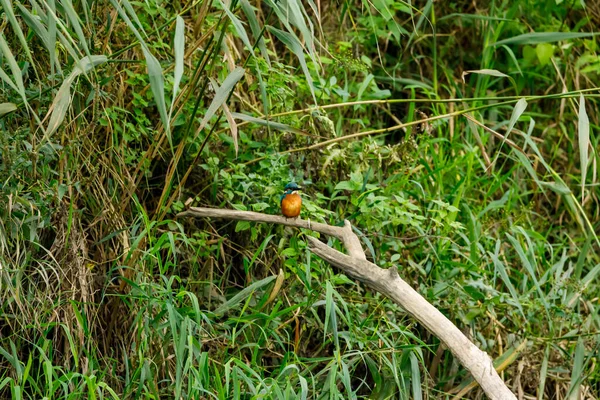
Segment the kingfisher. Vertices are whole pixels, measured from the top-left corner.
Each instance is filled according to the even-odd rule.
[[[281,196],[280,200],[281,210],[282,214],[287,218],[296,218],[300,215],[302,200],[298,193],[301,189],[296,183],[292,182],[287,184],[284,189],[284,192]]]

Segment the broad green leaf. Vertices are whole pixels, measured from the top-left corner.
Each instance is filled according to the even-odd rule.
[[[204,117],[198,130],[199,133],[205,126],[208,122],[215,114],[218,108],[227,101],[228,98],[231,91],[234,87],[237,82],[243,77],[245,72],[244,68],[240,67],[236,67],[226,78],[222,85],[218,88],[212,101]]]
[[[581,182],[581,201],[583,205],[584,193],[588,164],[588,151],[590,143],[590,132],[589,119],[585,107],[585,99],[582,93],[580,94],[579,109],[578,134],[578,138],[580,154]]]
[[[541,67],[547,65],[550,61],[554,52],[555,45],[554,47],[553,45],[546,43],[541,43],[537,45],[535,50],[537,58],[540,63]]]
[[[529,44],[548,43],[588,37],[594,37],[600,33],[586,33],[564,32],[533,32],[498,41],[491,45],[496,46],[504,44],[514,44],[518,45]]]
[[[13,111],[17,109],[17,106],[13,103],[0,103],[0,116],[4,115]]]

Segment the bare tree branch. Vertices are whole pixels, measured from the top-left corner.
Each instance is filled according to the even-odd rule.
[[[308,229],[335,237],[341,240],[350,255],[346,255],[326,245],[315,238],[308,235],[309,249],[329,263],[393,300],[443,342],[480,385],[489,398],[493,400],[516,400],[515,396],[504,383],[494,368],[490,357],[471,342],[454,324],[403,280],[399,277],[397,268],[383,269],[367,260],[358,237],[353,232],[350,224],[347,220],[342,228],[300,219],[289,219],[284,217],[245,211],[193,207],[177,216],[179,217],[190,216],[229,219],[280,224]]]

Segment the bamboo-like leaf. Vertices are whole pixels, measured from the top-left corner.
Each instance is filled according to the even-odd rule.
[[[533,32],[529,33],[523,34],[510,38],[499,41],[491,45],[496,46],[504,44],[514,44],[518,45],[531,44],[548,43],[568,40],[580,38],[593,37],[600,33],[588,33],[566,32]]]
[[[11,70],[14,81],[15,86],[12,87],[16,88],[19,94],[26,103],[27,101],[24,85],[22,78],[22,73],[5,39],[3,34],[0,33],[0,50],[8,63]]]
[[[57,33],[56,20],[53,18],[47,18],[47,30],[48,36],[46,40],[46,46],[49,53],[49,57],[51,68],[51,73],[54,74],[55,68],[62,74],[62,69],[60,63],[57,58],[56,53],[54,50],[56,47],[57,37]],[[47,0],[47,4],[50,9],[55,13],[56,11],[55,0]]]
[[[130,2],[127,0],[121,0],[121,1],[128,13],[135,22],[146,38],[148,37],[148,36],[145,31],[144,32],[143,26]]]
[[[241,7],[248,21],[252,34],[258,41],[258,47],[263,57],[269,66],[271,65],[269,55],[265,43],[264,39],[261,35],[262,30],[259,23],[253,6],[251,6],[248,0],[241,0]]]
[[[77,12],[75,10],[71,1],[72,0],[62,0],[63,9],[64,9],[71,24],[78,38],[78,41],[87,56],[91,56],[87,43],[87,38],[82,29]]]
[[[506,50],[510,57],[513,63],[513,64],[521,76],[523,74],[518,61],[512,49],[509,47],[505,45],[502,45],[502,49],[503,48]]]
[[[288,33],[295,35],[294,32],[294,27],[300,32],[307,46],[307,51],[312,60],[316,63],[316,58],[313,50],[314,48],[314,39],[312,23],[309,18],[304,19],[307,15],[301,2],[294,0],[278,0],[276,1],[268,1],[269,5],[274,9],[280,21],[286,28]]]
[[[482,69],[480,70],[471,70],[463,71],[462,76],[462,80],[464,84],[465,82],[465,76],[472,73],[475,74],[486,75],[498,77],[505,77],[509,78],[509,76],[497,70],[491,69]]]
[[[234,145],[235,152],[237,158],[238,152],[238,129],[237,124],[233,116],[226,103],[223,103],[222,108],[229,125],[230,130]],[[210,80],[215,92],[218,91],[219,87],[218,83],[212,78]]]
[[[32,67],[35,68],[35,64],[32,57],[31,52],[24,34],[19,23],[16,18],[12,4],[12,0],[0,0],[0,4],[1,4],[6,15],[12,27],[18,38],[21,45],[25,51],[25,53]]]
[[[277,296],[278,295],[285,280],[285,275],[282,269],[280,268],[275,284],[267,300],[264,304],[263,307],[264,307],[272,302]]]
[[[232,23],[241,40],[248,49],[251,54],[255,56],[254,52],[253,47],[245,30],[240,20],[230,11],[228,6],[221,0],[219,0],[220,4]]]
[[[146,61],[148,74],[151,88],[155,101],[169,140],[171,143],[170,126],[170,122],[168,117],[164,95],[164,80],[162,67],[158,61],[150,52],[146,45],[142,43],[142,48]]]
[[[409,353],[410,362],[411,368],[412,398],[415,400],[419,400],[423,399],[421,378],[421,373],[419,365],[419,358],[416,353],[419,351],[419,347],[417,347]]]
[[[221,105],[225,103],[231,91],[234,87],[237,82],[244,76],[245,70],[241,67],[236,67],[226,78],[222,85],[218,88],[212,101],[204,117],[198,130],[199,133],[205,126],[208,122],[215,114],[217,110]]]
[[[240,113],[233,112],[232,115],[234,118],[253,123],[263,126],[268,127],[287,132],[299,134],[304,135],[309,135],[303,131],[293,127],[286,124],[270,121]]]
[[[17,109],[17,106],[13,103],[0,103],[0,116],[2,116],[13,111]]]
[[[258,46],[264,59],[269,67],[271,66],[270,58],[262,34],[263,33],[253,8],[247,0],[242,0],[241,5],[242,9],[245,14],[254,37],[258,42]],[[268,115],[270,108],[271,110],[269,99],[267,95],[265,82],[264,82],[260,68],[256,68],[257,75],[263,106],[264,114]],[[254,56],[257,56],[253,53]]]
[[[126,23],[132,31],[140,43],[146,60],[148,74],[151,88],[169,143],[172,145],[172,140],[170,132],[170,123],[164,96],[164,82],[163,71],[157,59],[153,56],[141,35],[125,11],[116,0],[111,0],[111,2]],[[133,9],[127,0],[123,0],[123,4],[133,13]],[[138,19],[136,22],[140,23]]]
[[[578,132],[578,136],[580,155],[581,181],[581,201],[583,205],[584,191],[586,182],[586,178],[588,166],[588,151],[590,143],[590,134],[589,119],[585,107],[585,99],[582,93],[580,94],[579,109]]]
[[[52,39],[49,31],[43,26],[38,17],[31,14],[28,9],[19,4],[18,5],[21,15],[29,27],[35,32],[45,45],[49,53],[51,58],[55,58],[56,69],[61,72],[60,64],[56,58],[55,49],[56,43]],[[61,44],[62,44],[73,59],[79,59],[80,57],[74,49],[70,42],[61,32],[57,32],[57,35]]]
[[[280,40],[295,54],[298,59],[300,63],[305,76],[315,104],[317,104],[316,96],[314,92],[313,81],[307,66],[304,54],[304,50],[297,37],[292,34],[278,29],[268,25],[268,30],[273,34]]]
[[[96,66],[106,62],[107,61],[107,57],[103,55],[96,55],[89,57],[85,57],[78,62],[72,72],[63,82],[49,110],[49,121],[46,134],[45,136],[48,137],[54,133],[64,120],[67,111],[72,99],[70,92],[70,88],[74,81],[79,75],[87,73]]]
[[[0,69],[0,79],[1,79],[14,90],[18,93],[19,93],[19,89],[17,86],[4,71],[1,67]]]
[[[169,112],[169,121],[171,116],[179,87],[184,70],[185,39],[185,24],[183,19],[178,15],[176,22],[176,28],[174,42],[174,52],[175,60],[174,77],[172,101]]]
[[[162,68],[155,56],[151,53],[142,36],[126,13],[116,0],[110,0],[110,1],[140,43],[146,62],[146,67],[148,71],[148,77],[150,81],[150,88],[154,97],[160,118],[165,128],[165,132],[170,145],[172,145],[169,115],[167,111],[167,105],[165,101],[165,85]],[[135,15],[131,6],[127,0],[123,0],[123,4]],[[140,23],[136,16],[136,23]]]
[[[247,298],[255,291],[259,289],[268,284],[278,277],[274,275],[253,283],[242,290],[225,303],[218,307],[214,312],[215,315],[222,315],[230,309],[238,305],[242,301]]]
[[[515,125],[518,120],[521,116],[527,107],[527,102],[524,98],[520,98],[517,103],[516,103],[510,118],[508,127],[506,133],[502,142],[501,146],[504,144]],[[491,165],[494,165],[499,156],[500,153],[498,152],[495,157]]]

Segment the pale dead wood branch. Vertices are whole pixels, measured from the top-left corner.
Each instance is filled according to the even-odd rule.
[[[346,255],[332,248],[312,237],[307,237],[312,251],[323,259],[391,299],[444,343],[453,354],[478,382],[490,399],[505,400],[516,398],[503,382],[497,373],[489,356],[472,343],[454,324],[402,279],[398,274],[397,268],[383,269],[368,261],[354,258]]]
[[[342,241],[350,255],[346,255],[330,247],[313,237],[307,236],[309,247],[313,252],[334,266],[383,294],[402,307],[409,314],[443,342],[453,354],[472,375],[491,400],[516,400],[515,396],[504,383],[494,368],[490,357],[471,342],[453,323],[403,280],[399,277],[397,268],[383,269],[367,260],[358,237],[353,233],[351,225],[347,220],[342,228],[300,219],[289,219],[284,217],[253,212],[197,207],[193,207],[177,215],[179,217],[187,216],[217,218],[279,224],[308,229],[338,238]]]

